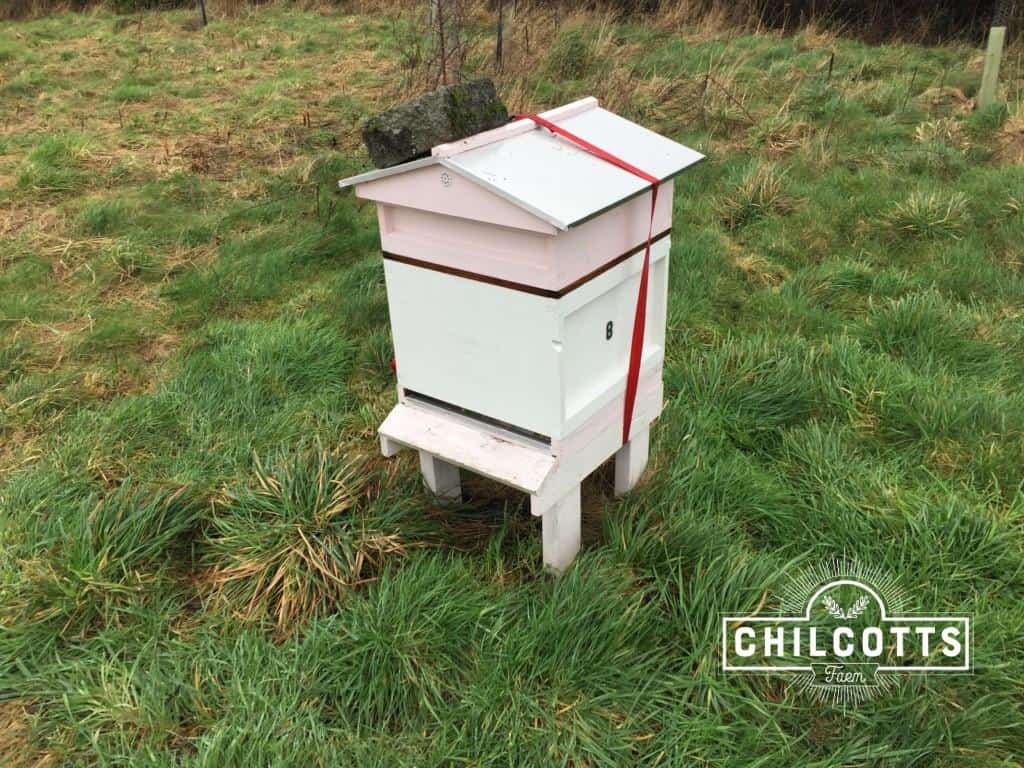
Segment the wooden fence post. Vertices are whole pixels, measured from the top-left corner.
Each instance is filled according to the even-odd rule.
[[[503,53],[504,17],[504,0],[498,0],[498,17],[496,35],[495,58],[497,66],[500,72],[502,67]]]
[[[987,51],[985,57],[983,74],[978,96],[978,107],[983,108],[994,102],[997,92],[998,73],[1006,34],[1006,26],[992,27],[989,34]]]

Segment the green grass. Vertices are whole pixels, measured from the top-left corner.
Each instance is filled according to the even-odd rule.
[[[652,433],[652,470],[635,493],[615,501],[604,469],[585,485],[585,550],[561,579],[541,572],[539,528],[521,495],[476,480],[459,508],[441,508],[423,492],[414,457],[378,458],[375,430],[395,400],[387,306],[373,207],[335,190],[335,181],[369,165],[357,138],[360,120],[426,82],[428,57],[416,54],[416,20],[272,5],[189,32],[194,10],[146,15],[129,23],[103,12],[54,16],[0,28],[0,587],[0,763],[13,766],[608,765],[1018,765],[1024,749],[1024,383],[1024,167],[999,162],[1005,127],[1020,116],[1024,74],[1014,51],[1004,59],[1005,105],[964,112],[979,77],[975,49],[870,45],[801,33],[788,37],[613,23],[580,13],[561,29],[543,7],[512,25],[499,90],[516,113],[588,95],[709,155],[676,182],[663,414]],[[842,554],[890,571],[918,610],[973,615],[975,674],[905,678],[892,693],[849,711],[788,693],[779,678],[723,676],[718,648],[721,613],[753,611],[803,565]],[[467,29],[467,69],[491,73],[490,20]]]

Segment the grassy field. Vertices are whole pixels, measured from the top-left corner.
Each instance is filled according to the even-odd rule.
[[[0,763],[4,766],[651,765],[1020,765],[1024,747],[1024,80],[1019,49],[1004,65],[1004,106],[971,110],[981,55],[969,47],[873,47],[810,30],[788,38],[657,23],[647,27],[536,11],[514,21],[499,89],[513,110],[550,107],[585,95],[705,152],[710,159],[677,182],[664,413],[653,432],[652,467],[640,490],[616,502],[605,469],[585,485],[585,552],[560,580],[540,571],[540,533],[523,497],[478,480],[461,508],[442,509],[422,491],[414,459],[379,460],[374,431],[394,400],[386,303],[373,209],[335,191],[334,180],[369,166],[357,130],[365,116],[422,87],[429,74],[409,18],[269,7],[195,31],[192,11],[139,16],[63,15],[0,26]],[[975,617],[975,674],[905,678],[895,692],[848,711],[791,694],[781,678],[724,676],[719,668],[718,615],[756,610],[802,566],[841,554],[890,571],[918,610],[966,613]],[[470,40],[465,71],[494,73],[482,27]]]

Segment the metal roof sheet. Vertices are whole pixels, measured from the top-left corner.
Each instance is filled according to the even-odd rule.
[[[435,156],[349,178],[338,183],[343,187],[359,184],[439,163],[561,229],[568,229],[647,189],[650,185],[643,180],[599,158],[542,128],[538,127],[445,156]],[[704,158],[702,154],[597,106],[595,101],[582,111],[553,121],[567,130],[664,181]]]

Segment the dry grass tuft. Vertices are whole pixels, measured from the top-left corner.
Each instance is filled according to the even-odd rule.
[[[16,699],[3,702],[0,706],[0,763],[7,768],[49,768],[58,764],[61,760],[57,755],[43,750],[31,740],[28,725],[30,715],[23,700]]]
[[[717,201],[716,208],[720,218],[728,229],[735,230],[757,219],[776,213],[783,214],[791,211],[797,202],[785,192],[785,173],[778,170],[775,165],[759,164],[743,178],[731,193],[724,195]]]
[[[17,236],[33,222],[37,211],[33,206],[9,203],[0,205],[0,239],[8,239]],[[1,249],[0,254],[0,268],[2,268],[9,257],[9,249]]]
[[[884,215],[884,221],[897,233],[917,238],[928,238],[949,237],[958,240],[969,223],[969,209],[968,200],[965,194],[958,192],[948,196],[943,196],[936,193],[914,193],[903,203],[898,203]]]
[[[719,39],[731,33],[736,27],[728,4],[715,2],[709,3],[698,0],[668,0],[662,2],[653,23],[661,29],[677,32],[685,27],[689,39],[704,41]]]
[[[842,28],[825,28],[818,20],[811,20],[804,28],[797,33],[796,37],[799,49],[805,51],[819,51],[828,49],[834,45],[839,37],[845,32]]]
[[[924,144],[938,142],[961,151],[966,151],[970,149],[971,143],[960,121],[952,117],[944,117],[920,123],[915,129],[914,138],[916,142]]]
[[[777,288],[788,278],[789,274],[785,268],[757,254],[745,253],[740,252],[733,255],[732,260],[733,266],[743,273],[748,282],[757,285]]]
[[[1007,120],[997,137],[997,143],[994,158],[999,165],[1024,164],[1024,112],[1019,112]]]
[[[960,88],[950,87],[936,87],[927,88],[918,98],[918,103],[927,110],[942,109],[950,109],[956,112],[969,112],[975,109],[975,99],[966,96]]]
[[[407,547],[398,533],[383,529],[387,522],[372,515],[368,507],[374,493],[365,462],[347,457],[339,457],[318,448],[310,452],[280,458],[268,469],[257,460],[253,486],[227,491],[214,504],[211,529],[207,537],[207,571],[201,579],[203,592],[245,621],[270,620],[283,635],[307,619],[335,611],[352,589],[374,580],[389,560],[404,557]]]
[[[237,165],[232,166],[232,148],[226,138],[223,141],[201,137],[196,137],[177,146],[175,152],[176,156],[184,160],[189,171],[193,173],[202,174],[221,179],[229,179],[237,174]]]
[[[790,154],[798,150],[813,133],[812,127],[806,122],[794,120],[787,114],[781,114],[757,124],[751,132],[751,142],[753,146],[763,147],[767,155],[772,158],[779,158]]]
[[[163,333],[150,339],[140,348],[139,355],[145,362],[149,363],[162,361],[170,357],[177,349],[182,341],[178,335],[171,333]]]

